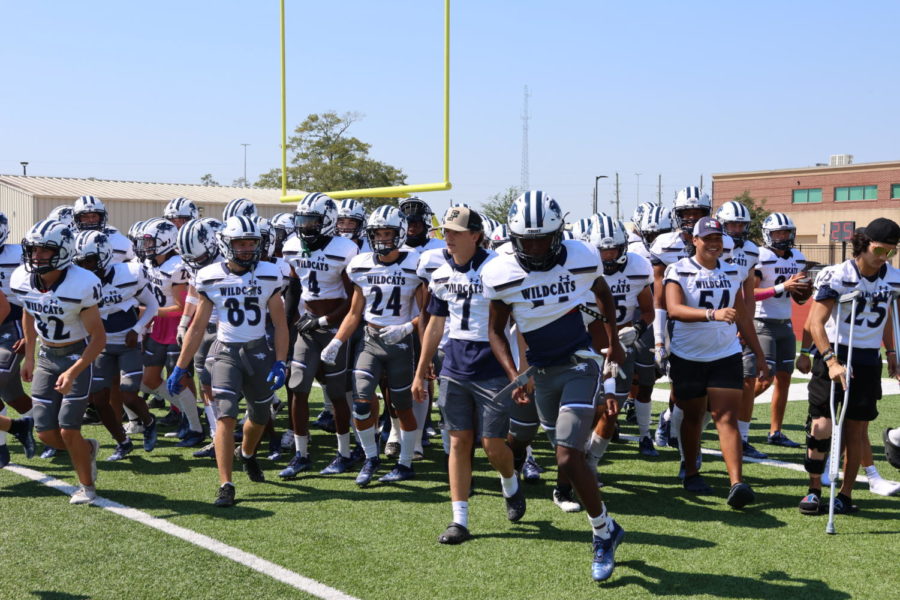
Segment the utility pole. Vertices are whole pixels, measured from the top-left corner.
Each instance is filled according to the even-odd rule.
[[[244,187],[248,187],[247,178],[247,146],[251,145],[248,143],[242,143],[244,151],[244,160],[243,177]]]
[[[662,204],[662,177],[660,173],[658,176],[658,200],[657,204],[661,206]]]
[[[594,185],[593,194],[592,215],[597,213],[598,197],[598,183],[599,179],[608,177],[605,175],[599,175],[595,177],[595,181]]]
[[[640,206],[640,177],[641,173],[635,173],[636,179],[636,206]]]
[[[619,219],[620,209],[620,192],[619,175],[617,171],[614,177],[616,177],[615,200],[616,210],[616,214],[617,220]]]
[[[524,88],[524,97],[523,112],[521,117],[523,125],[522,136],[522,150],[521,165],[520,186],[522,192],[529,190],[529,163],[528,140],[528,122],[530,118],[528,108],[528,99],[530,95],[527,84]]]
[[[703,191],[704,183],[703,179],[703,175],[701,173],[700,178],[700,183],[699,187],[701,194]]]

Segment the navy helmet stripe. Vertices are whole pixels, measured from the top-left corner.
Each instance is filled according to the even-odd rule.
[[[539,192],[535,203],[535,227],[543,227],[543,195]]]

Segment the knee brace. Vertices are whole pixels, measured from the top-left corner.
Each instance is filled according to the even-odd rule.
[[[806,439],[808,449],[820,452],[826,453],[830,451],[831,441],[831,437],[826,438],[821,440],[817,439],[808,433]]]
[[[353,402],[353,417],[359,421],[364,421],[370,417],[372,408],[370,402],[357,400]]]
[[[814,475],[823,475],[825,468],[825,459],[812,459],[807,456],[804,460],[804,467],[807,472]]]

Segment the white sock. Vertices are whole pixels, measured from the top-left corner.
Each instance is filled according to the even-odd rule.
[[[337,440],[337,445],[338,453],[345,458],[348,458],[350,455],[350,432],[343,434],[336,434]]]
[[[202,426],[197,408],[196,398],[189,388],[185,387],[182,391],[177,394],[176,399],[180,407],[185,414],[188,420],[190,430],[196,432],[202,432]]]
[[[151,394],[161,399],[165,402],[172,404],[176,403],[175,402],[168,392],[166,385],[165,381],[154,389],[150,391]]]
[[[391,429],[388,440],[388,443],[392,442],[399,443],[401,435],[401,429],[400,422],[399,418],[391,417]]]
[[[610,520],[606,510],[605,503],[601,503],[602,509],[601,514],[596,517],[587,516],[592,528],[594,536],[600,537],[602,539],[609,539],[610,535]]]
[[[309,435],[295,435],[294,436],[295,451],[305,458],[308,454],[308,449]]]
[[[507,477],[500,476],[503,496],[506,498],[512,497],[519,489],[519,484],[518,479],[515,474],[507,478]]]
[[[251,458],[254,455],[252,454],[246,454],[242,448],[240,452],[242,458],[247,459]]]
[[[413,401],[413,413],[416,419],[417,427],[417,434],[414,447],[415,451],[423,452],[422,442],[424,427],[428,414],[429,402],[419,402]]]
[[[204,410],[209,426],[211,436],[215,437],[215,433],[217,429],[217,419],[215,407],[212,404],[204,406]]]
[[[865,468],[865,472],[866,476],[869,480],[876,479],[880,479],[882,478],[875,465],[874,464]]]
[[[645,402],[635,401],[635,412],[637,423],[639,430],[639,435],[641,438],[649,436],[650,426],[652,415],[652,406],[650,401]]]
[[[144,383],[142,382],[140,386],[140,392],[143,394],[149,395],[153,395],[154,393],[155,392]]]
[[[454,501],[452,504],[453,522],[467,528],[468,526],[468,502],[464,501]]]
[[[743,442],[747,442],[748,440],[750,426],[750,422],[738,420],[738,428]]]
[[[890,442],[896,445],[900,445],[900,427],[893,429],[888,432],[888,438]]]
[[[680,452],[682,462],[684,458],[681,442],[680,430],[684,415],[684,412],[676,406],[672,409],[670,429],[670,437],[675,437],[678,441],[679,452]]]
[[[400,441],[401,449],[398,463],[405,466],[410,467],[412,462],[413,450],[417,433],[417,431],[406,431],[400,430]]]
[[[670,420],[672,415],[672,407],[668,407],[665,412],[661,414],[660,419],[661,422],[664,422]]]
[[[526,448],[526,457],[528,458],[532,458],[533,460],[533,453],[532,446],[529,444]]]
[[[124,411],[129,421],[135,422],[140,421],[139,416],[126,405],[123,406]]]
[[[0,431],[0,446],[7,444],[7,432],[4,431]],[[7,416],[8,411],[5,404],[0,412],[0,416]]]
[[[604,455],[611,440],[603,438],[595,432],[592,433],[588,453],[599,461]]]
[[[374,426],[367,429],[358,429],[357,434],[364,451],[366,459],[375,458],[378,456],[378,449],[375,436],[376,434],[376,430]],[[295,444],[296,442],[296,435],[295,437]]]

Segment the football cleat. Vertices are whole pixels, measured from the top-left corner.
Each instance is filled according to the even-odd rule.
[[[713,490],[705,481],[703,477],[698,473],[687,477],[683,480],[683,486],[685,490],[699,495],[711,494]]]
[[[776,431],[776,432],[767,436],[767,444],[790,448],[799,448],[801,445],[791,440],[780,431]]]
[[[269,441],[269,452],[268,459],[274,461],[278,461],[281,457],[281,439],[276,435],[271,437]]]
[[[356,484],[361,487],[366,487],[370,482],[377,470],[381,464],[381,460],[377,457],[366,458],[360,471],[355,480]]]
[[[229,483],[225,483],[218,489],[214,504],[217,507],[232,507],[235,503],[235,486]]]
[[[22,444],[26,458],[31,459],[35,453],[35,442],[33,433],[34,427],[34,421],[31,416],[27,416],[20,419],[20,421],[26,430],[12,435]]]
[[[669,445],[670,429],[671,427],[670,420],[662,418],[664,413],[661,412],[658,426],[655,433],[655,445],[659,447],[665,447]]]
[[[10,453],[7,445],[3,443],[0,447],[0,468],[4,468],[10,463],[11,459]]]
[[[859,511],[858,505],[853,505],[851,499],[839,492],[834,499],[834,514],[853,514]]]
[[[97,496],[96,491],[94,486],[89,486],[81,485],[71,497],[69,502],[76,505],[83,504],[91,504],[96,500]]]
[[[579,512],[583,509],[580,504],[576,499],[573,488],[565,492],[555,487],[552,494],[553,501],[562,511],[569,513]]]
[[[397,442],[386,442],[384,449],[384,453],[387,459],[396,459],[399,457],[401,450],[401,445]]]
[[[289,463],[288,466],[279,473],[279,477],[286,479],[297,477],[296,476],[300,473],[308,470],[313,466],[308,456],[303,457],[300,453],[296,453]]]
[[[649,457],[658,457],[659,453],[654,447],[653,441],[648,435],[641,438],[639,444],[639,452],[642,456]]]
[[[265,477],[261,468],[255,455],[245,458],[241,452],[240,447],[236,448],[236,455],[240,457],[243,466],[243,470],[251,481],[259,483],[265,481]]]
[[[129,435],[134,435],[144,433],[144,426],[138,421],[128,421],[124,426],[124,432]]]
[[[507,518],[512,522],[517,522],[526,514],[526,500],[522,485],[519,485],[516,492],[511,497],[505,498],[507,513]]]
[[[627,398],[624,402],[621,411],[625,413],[625,423],[628,425],[637,425],[635,402],[634,398]]]
[[[287,430],[282,434],[280,443],[282,451],[291,451],[294,447],[294,432],[291,430]]]
[[[612,574],[615,567],[615,551],[624,538],[624,529],[614,520],[610,519],[611,525],[610,537],[606,539],[594,536],[593,541],[593,548],[592,577],[594,581],[599,582],[607,580]]]
[[[411,466],[406,466],[398,463],[389,473],[379,478],[379,481],[383,483],[395,483],[415,478],[415,472]]]
[[[444,544],[453,545],[462,543],[472,538],[471,534],[467,528],[454,522],[450,524],[444,532],[438,538],[439,543]]]
[[[192,456],[199,458],[207,458],[207,457],[215,459],[215,445],[213,441],[202,448],[194,452]]]
[[[329,433],[336,433],[336,428],[334,416],[330,411],[323,410],[317,417],[313,424],[315,426]]]
[[[542,470],[536,462],[533,457],[527,457],[523,464],[522,473],[523,478],[526,483],[536,483],[540,481]]]
[[[39,458],[46,459],[50,459],[54,458],[57,454],[57,449],[49,446],[45,446]]]
[[[134,445],[132,441],[126,438],[124,442],[117,444],[114,453],[105,460],[112,462],[121,460],[133,451]]]
[[[176,445],[176,447],[195,447],[202,444],[205,439],[205,434],[201,431],[188,430],[186,434]]]
[[[760,451],[747,441],[743,441],[742,446],[742,453],[745,458],[759,459],[759,460],[768,458],[768,455]]]
[[[330,464],[320,471],[320,475],[325,475],[342,474],[347,472],[353,464],[353,461],[351,457],[345,457],[339,454],[337,454]]]
[[[151,452],[156,446],[158,439],[158,430],[156,417],[153,420],[149,426],[141,426],[143,433],[143,447],[146,452]]]
[[[741,509],[755,501],[755,494],[752,489],[747,483],[739,482],[731,487],[727,499],[728,505],[736,509]]]

